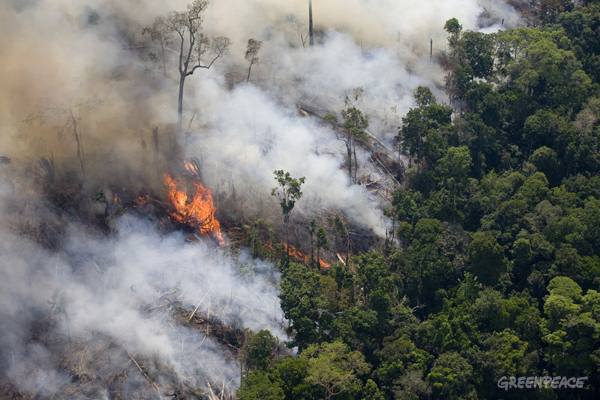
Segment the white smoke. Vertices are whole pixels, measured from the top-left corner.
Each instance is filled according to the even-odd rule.
[[[345,150],[333,131],[311,119],[298,116],[298,107],[305,105],[339,116],[346,98],[357,88],[363,89],[358,106],[370,117],[370,131],[391,149],[402,117],[414,103],[412,92],[419,85],[430,86],[442,99],[443,70],[429,58],[430,38],[434,40],[434,55],[446,49],[446,34],[442,26],[447,19],[457,16],[466,29],[478,29],[481,14],[485,12],[488,20],[507,25],[518,23],[517,13],[503,2],[463,0],[459,1],[329,1],[314,1],[314,11],[318,26],[326,31],[317,47],[303,48],[297,31],[299,22],[305,20],[306,1],[232,1],[214,2],[206,21],[212,30],[226,33],[234,38],[234,47],[225,71],[238,70],[240,77],[245,75],[245,66],[240,63],[244,43],[250,36],[264,40],[259,63],[253,71],[251,87],[243,85],[226,90],[222,73],[213,71],[200,77],[194,88],[189,105],[202,126],[186,149],[188,155],[198,157],[207,165],[204,172],[209,186],[235,187],[238,194],[254,199],[267,197],[273,184],[272,170],[283,168],[298,176],[306,176],[305,195],[298,208],[316,213],[331,209],[341,209],[355,222],[383,237],[387,228],[381,203],[363,187],[352,184],[343,169]],[[378,172],[362,161],[362,174],[368,174],[373,181],[379,180]],[[363,153],[362,159],[367,160],[369,156]]]
[[[201,135],[186,147],[191,154],[199,156],[205,166],[203,174],[204,179],[218,187],[227,187],[227,182],[236,182],[236,191],[242,197],[259,200],[269,194],[269,188],[274,187],[273,170],[281,168],[287,170],[295,176],[305,176],[307,181],[303,190],[305,194],[298,206],[301,211],[314,212],[324,208],[343,208],[353,220],[366,226],[374,227],[377,233],[383,235],[384,231],[376,228],[383,226],[381,212],[376,207],[377,203],[362,186],[350,185],[347,173],[340,168],[343,161],[341,145],[333,132],[310,119],[303,119],[292,110],[281,107],[266,93],[252,86],[243,85],[230,92],[208,82],[201,89],[206,105],[203,120],[206,125]],[[250,211],[261,212],[255,208],[261,204],[257,201],[249,203]],[[277,204],[267,203],[272,211]]]
[[[198,315],[209,315],[239,329],[268,329],[283,340],[284,317],[280,308],[277,289],[278,276],[273,265],[251,259],[244,254],[234,257],[223,250],[202,242],[187,243],[182,234],[162,234],[150,223],[131,216],[124,216],[117,221],[114,236],[103,237],[75,224],[69,225],[61,251],[49,251],[23,237],[0,229],[0,317],[3,335],[0,348],[3,367],[9,376],[23,388],[30,390],[42,387],[49,393],[60,391],[67,379],[49,355],[51,349],[29,343],[28,331],[34,318],[54,317],[58,321],[57,334],[72,340],[83,339],[101,335],[133,354],[156,358],[174,370],[180,377],[200,386],[208,382],[224,382],[229,388],[239,383],[239,368],[234,360],[223,358],[223,349],[203,332],[183,327],[173,319],[172,310],[164,303],[165,299],[179,302],[190,311],[195,309]],[[5,216],[7,206],[19,196],[6,189],[0,205]]]

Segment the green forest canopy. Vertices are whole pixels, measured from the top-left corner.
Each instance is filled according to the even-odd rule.
[[[397,134],[402,152],[411,159],[406,188],[395,192],[392,213],[396,221],[399,246],[352,256],[348,267],[341,262],[328,271],[293,263],[282,268],[281,305],[291,324],[293,343],[300,350],[297,356],[275,356],[276,341],[266,330],[247,342],[244,376],[238,395],[240,400],[311,399],[594,399],[600,387],[600,70],[600,4],[596,1],[574,2],[559,0],[540,2],[538,27],[512,29],[490,34],[462,30],[458,20],[448,20],[449,50],[442,59],[447,71],[447,92],[451,105],[439,103],[427,87],[415,91],[416,106],[407,113]],[[549,389],[504,391],[496,384],[502,376],[544,376],[588,376],[587,390],[553,391]]]

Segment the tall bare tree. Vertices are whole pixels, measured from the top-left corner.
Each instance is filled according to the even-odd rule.
[[[199,69],[210,69],[215,63],[220,58],[226,53],[230,43],[229,39],[221,36],[209,38],[203,32],[204,13],[208,6],[208,0],[194,0],[185,11],[171,13],[165,17],[158,17],[151,26],[145,29],[152,39],[160,45],[162,56],[166,58],[166,48],[178,54],[178,68],[179,80],[177,133],[182,133],[183,104],[185,83],[187,78],[192,75]]]
[[[258,63],[259,59],[258,54],[262,45],[262,41],[259,41],[252,38],[248,40],[247,49],[245,54],[245,58],[249,63],[247,78],[247,82],[249,82],[252,68],[254,64]]]

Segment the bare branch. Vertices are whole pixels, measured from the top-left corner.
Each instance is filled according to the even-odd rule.
[[[197,69],[210,69],[218,59],[222,57],[226,53],[228,49],[230,44],[230,40],[225,37],[217,37],[213,39],[213,43],[212,47],[215,54],[211,61],[207,64],[201,64],[200,62],[191,69],[185,76],[191,76]]]
[[[228,38],[218,37],[210,40],[202,33],[203,23],[203,15],[208,6],[208,0],[193,0],[187,7],[185,11],[169,13],[167,17],[158,17],[151,26],[144,29],[143,34],[149,34],[152,41],[160,43],[165,75],[166,75],[166,50],[178,53],[178,61],[179,83],[177,132],[181,134],[182,128],[183,102],[186,77],[190,76],[198,69],[210,69],[218,59],[224,55],[230,43]],[[202,63],[202,57],[210,49],[214,53],[211,61],[207,64]]]

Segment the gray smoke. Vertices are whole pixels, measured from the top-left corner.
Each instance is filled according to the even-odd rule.
[[[14,219],[4,218],[0,236],[0,319],[3,332],[0,349],[2,367],[19,386],[27,390],[42,389],[49,393],[58,392],[67,380],[48,353],[52,350],[40,345],[31,344],[28,332],[36,318],[53,316],[59,324],[54,329],[55,335],[76,341],[99,335],[108,339],[131,353],[159,359],[180,375],[200,387],[207,382],[223,382],[230,388],[239,382],[239,368],[234,360],[222,358],[220,345],[199,331],[183,327],[174,320],[164,300],[178,301],[189,310],[195,310],[200,315],[211,315],[229,325],[253,330],[268,329],[281,339],[285,338],[282,328],[285,322],[280,308],[276,289],[278,276],[273,266],[250,258],[245,253],[235,256],[204,242],[187,243],[184,236],[178,233],[160,234],[151,223],[132,216],[123,216],[116,221],[114,235],[105,237],[77,224],[68,224],[63,247],[58,251],[48,251],[25,237],[16,235],[3,227],[20,223]],[[11,204],[20,197],[2,183],[3,192],[0,203],[4,215]],[[26,199],[18,199],[22,202],[33,202]]]

